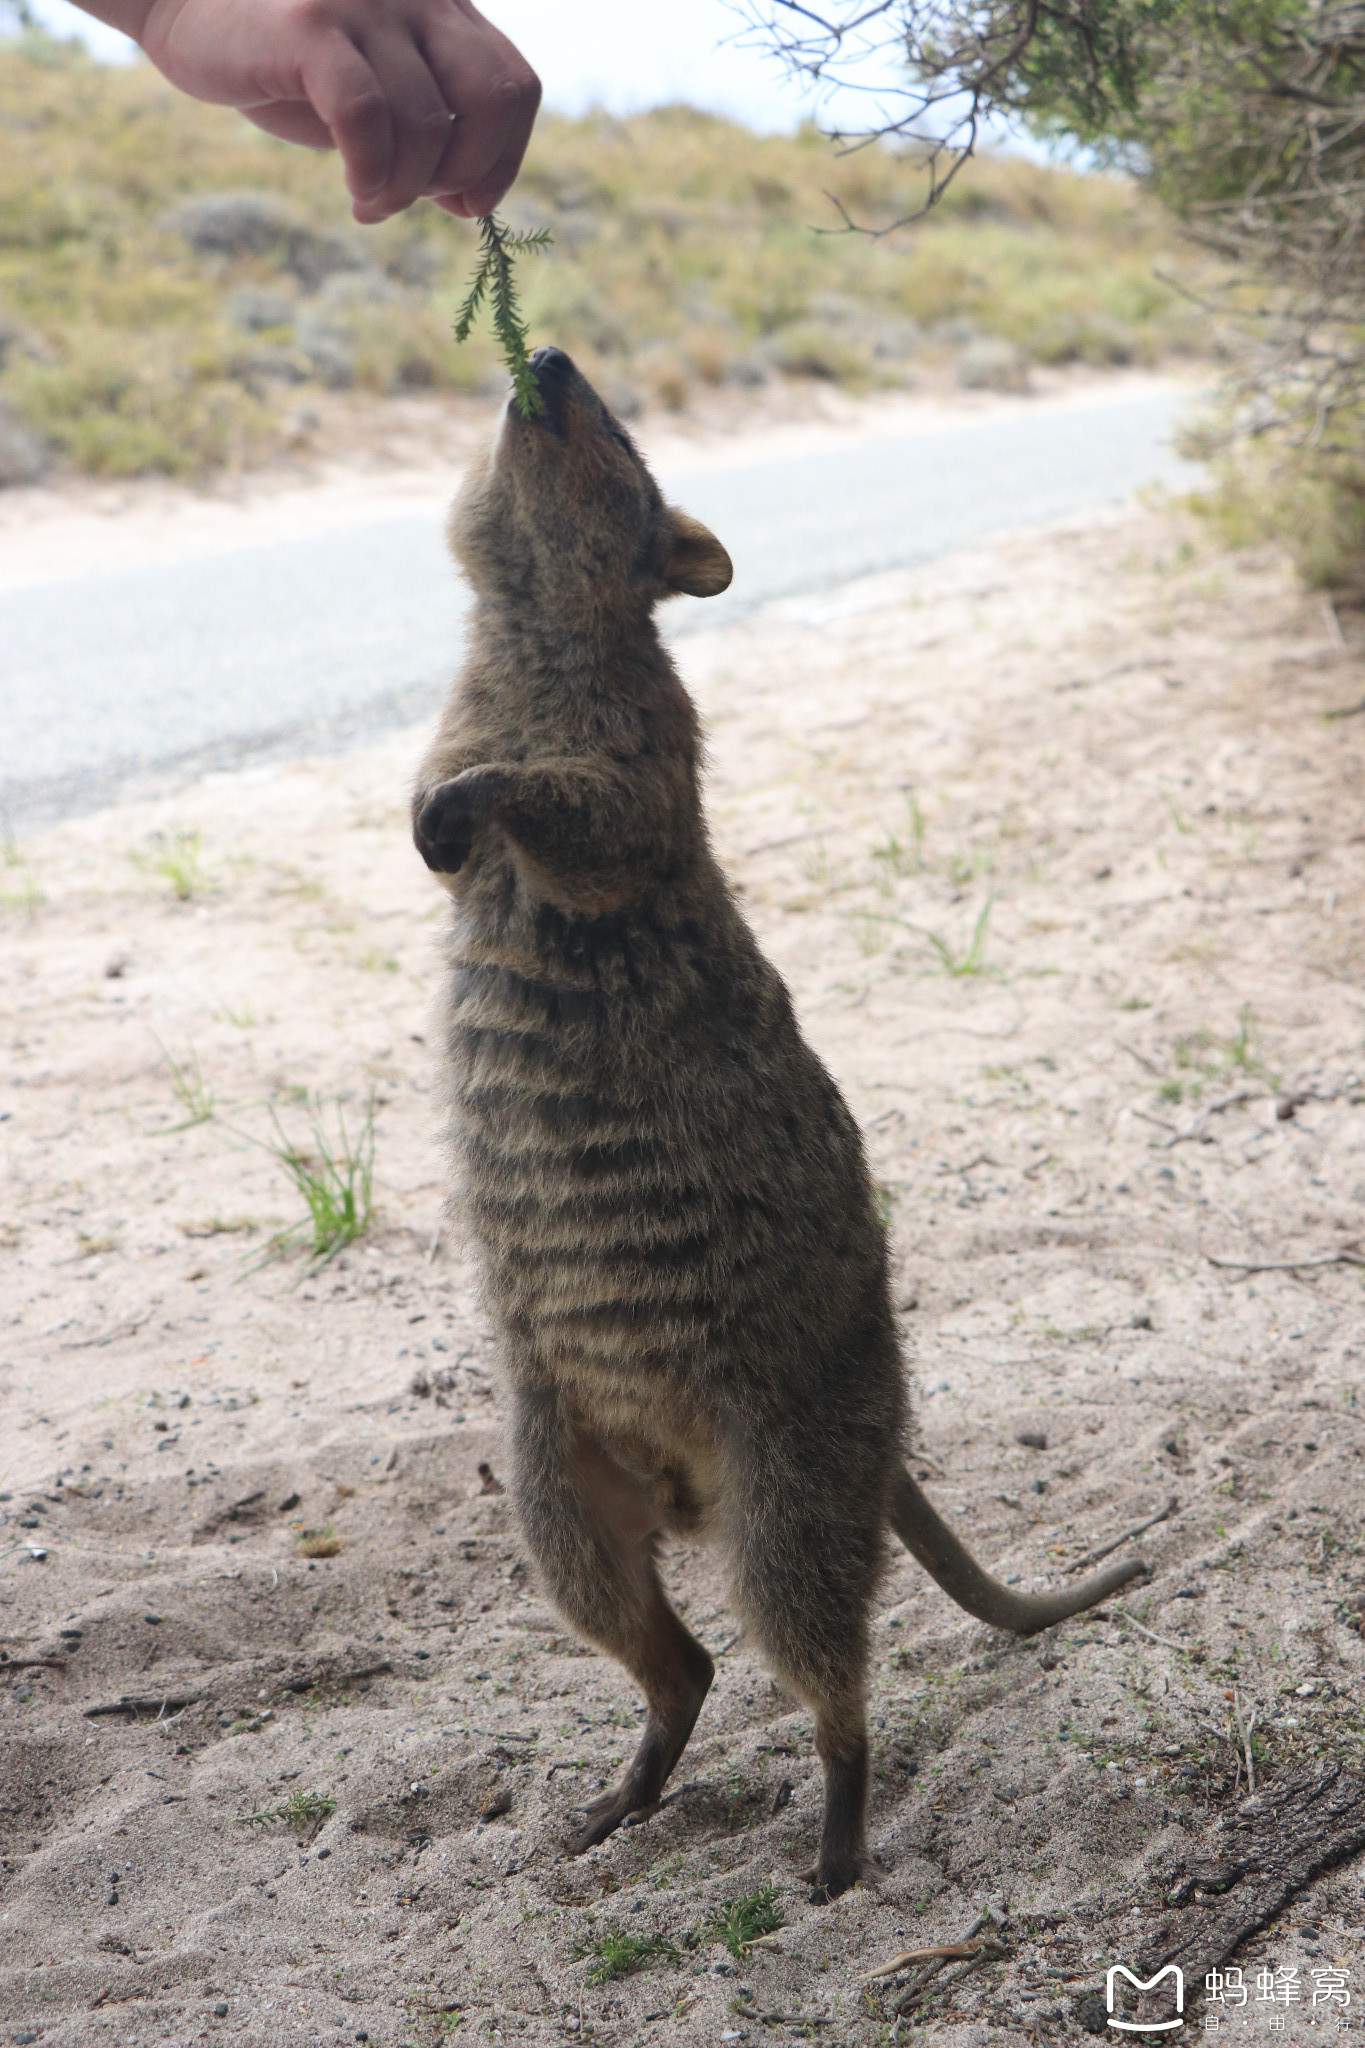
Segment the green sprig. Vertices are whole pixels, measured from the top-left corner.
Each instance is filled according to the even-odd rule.
[[[515,402],[523,417],[529,420],[542,409],[544,402],[529,360],[526,327],[517,299],[512,259],[517,255],[544,251],[553,240],[549,229],[526,233],[513,232],[493,214],[479,218],[480,254],[473,281],[455,323],[454,338],[458,345],[467,341],[475,319],[486,299],[490,302],[494,330],[513,383]]]

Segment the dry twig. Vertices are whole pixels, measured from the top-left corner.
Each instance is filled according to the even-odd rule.
[[[1327,1268],[1338,1265],[1365,1267],[1365,1252],[1356,1241],[1331,1253],[1308,1255],[1299,1259],[1264,1260],[1227,1259],[1211,1254],[1205,1254],[1208,1263],[1219,1269],[1243,1272],[1295,1271]]]
[[[1257,1719],[1258,1709],[1252,1708],[1249,1719],[1243,1720],[1240,1693],[1234,1690],[1234,1715],[1243,1744],[1249,1793],[1255,1793],[1256,1787],[1252,1743],[1252,1735]]]
[[[1114,1609],[1115,1618],[1125,1626],[1130,1627],[1159,1645],[1183,1654],[1187,1651],[1185,1646],[1152,1630],[1122,1610]]]
[[[1205,1125],[1210,1118],[1243,1103],[1268,1099],[1266,1091],[1243,1089],[1208,1105],[1183,1129],[1172,1134],[1159,1149],[1171,1149],[1178,1144],[1192,1140],[1200,1135]]]
[[[859,1979],[861,1983],[868,1984],[887,1978],[914,1964],[931,1961],[969,1960],[982,1955],[1004,1957],[1009,1951],[997,1940],[984,1936],[980,1939],[925,1946],[901,1952]]]
[[[1103,1559],[1127,1542],[1136,1538],[1152,1527],[1167,1519],[1179,1506],[1178,1497],[1172,1496],[1163,1508],[1145,1521],[1123,1532],[1106,1544],[1088,1552],[1078,1559],[1072,1561],[1064,1568],[1066,1574],[1074,1574]]]
[[[202,1700],[205,1694],[159,1697],[123,1696],[117,1701],[89,1707],[82,1710],[84,1717],[95,1718],[124,1713],[156,1712],[159,1718],[166,1713],[179,1711]]]

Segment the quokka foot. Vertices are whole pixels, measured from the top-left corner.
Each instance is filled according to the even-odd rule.
[[[566,1839],[565,1848],[567,1855],[576,1856],[605,1840],[624,1824],[648,1820],[659,1810],[659,1798],[645,1796],[627,1779],[622,1785],[592,1803],[587,1809],[583,1824]]]
[[[875,1884],[880,1882],[882,1872],[869,1856],[864,1854],[825,1858],[798,1874],[802,1880],[810,1884],[809,1903],[819,1906],[828,1903],[860,1883]]]

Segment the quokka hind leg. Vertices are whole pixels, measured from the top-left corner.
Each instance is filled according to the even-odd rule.
[[[835,1898],[875,1871],[866,1846],[866,1814],[869,1772],[869,1754],[864,1697],[860,1686],[857,1691],[816,1705],[816,1747],[824,1770],[825,1798],[819,1854],[812,1873],[812,1902],[819,1904]]]
[[[777,1678],[812,1710],[825,1783],[825,1805],[818,1857],[812,1872],[814,1904],[835,1898],[875,1871],[865,1846],[869,1763],[866,1723],[867,1613],[882,1561],[881,1518],[876,1484],[854,1499],[792,1472],[779,1461],[752,1461],[747,1513],[736,1514],[731,1526],[731,1554],[736,1599],[752,1639]],[[744,1500],[743,1467],[730,1496],[734,1505]]]
[[[713,1660],[668,1604],[655,1569],[656,1520],[649,1496],[584,1429],[565,1413],[560,1399],[551,1389],[519,1400],[515,1439],[515,1489],[520,1518],[548,1594],[572,1627],[617,1659],[646,1693],[647,1717],[640,1745],[620,1784],[588,1807],[583,1824],[565,1844],[576,1855],[604,1840],[632,1815],[646,1817],[656,1809],[664,1787],[689,1737],[714,1675]]]

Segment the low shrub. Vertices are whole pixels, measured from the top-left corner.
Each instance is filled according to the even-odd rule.
[[[0,480],[20,481],[54,459],[100,474],[190,474],[256,462],[289,445],[299,385],[381,395],[502,390],[505,382],[487,331],[457,349],[450,333],[474,258],[474,228],[426,206],[373,230],[353,226],[335,160],[276,142],[233,113],[188,101],[147,66],[98,67],[74,46],[31,35],[0,44]],[[532,336],[568,347],[603,387],[680,408],[700,385],[758,385],[777,377],[813,377],[861,390],[908,381],[923,358],[949,369],[970,337],[1007,344],[1021,361],[1143,362],[1203,346],[1199,312],[1155,272],[1189,278],[1196,260],[1178,246],[1157,208],[1126,182],[998,156],[974,163],[930,218],[881,242],[838,232],[831,192],[860,220],[888,226],[914,205],[920,185],[906,157],[879,147],[840,159],[817,131],[761,138],[719,118],[676,106],[634,117],[543,118],[504,215],[515,230],[551,229],[555,246],[519,275]]]

